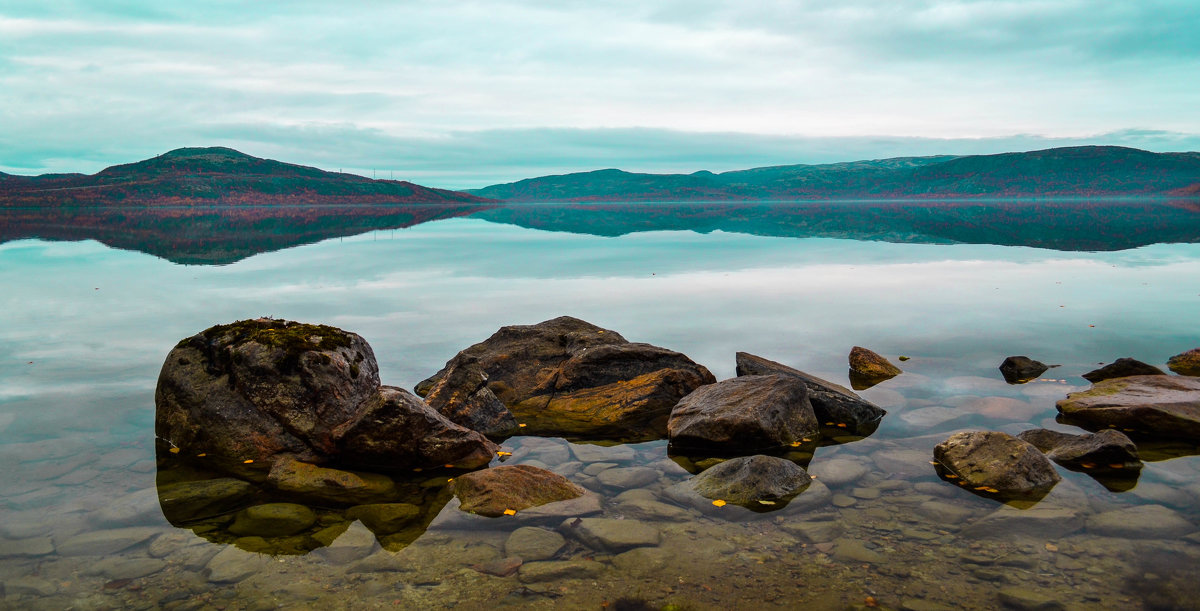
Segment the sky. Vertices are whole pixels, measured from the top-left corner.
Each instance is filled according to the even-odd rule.
[[[0,171],[11,173],[91,172],[186,146],[227,146],[261,157],[447,188],[468,188],[542,175],[615,167],[631,171],[684,172],[934,154],[983,154],[1085,144],[1114,144],[1160,151],[1200,150],[1200,3],[1189,0],[1092,1],[1088,0],[639,0],[355,1],[4,0],[0,5]]]

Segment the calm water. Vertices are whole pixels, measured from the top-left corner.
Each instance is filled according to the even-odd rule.
[[[0,459],[0,568],[5,608],[308,608],[598,608],[623,596],[696,608],[842,608],[874,599],[890,608],[996,608],[1004,597],[1033,591],[1071,608],[1196,608],[1195,566],[1200,559],[1200,534],[1162,539],[1137,523],[1115,532],[1096,527],[1102,514],[1134,505],[1159,504],[1200,526],[1200,460],[1191,447],[1145,445],[1147,464],[1134,488],[1115,493],[1083,474],[1059,469],[1065,480],[1033,508],[1017,509],[975,496],[938,479],[929,463],[933,447],[954,431],[971,428],[1015,432],[1040,426],[1073,431],[1054,422],[1054,401],[1088,386],[1079,374],[1126,355],[1160,366],[1172,355],[1200,345],[1200,244],[1155,244],[1115,251],[1067,251],[984,244],[929,244],[752,235],[705,228],[706,233],[658,228],[610,237],[528,228],[495,211],[257,254],[222,266],[190,266],[92,241],[58,242],[22,239],[0,244]],[[734,375],[734,352],[751,352],[847,385],[846,354],[858,344],[901,362],[905,374],[861,393],[890,412],[868,439],[817,449],[808,467],[818,483],[780,511],[755,515],[735,507],[703,512],[675,505],[663,490],[690,475],[667,455],[665,441],[605,448],[555,439],[514,438],[503,443],[514,461],[550,465],[601,496],[603,517],[639,520],[659,531],[658,543],[616,554],[571,541],[555,556],[503,577],[492,575],[515,528],[559,525],[533,516],[491,519],[464,514],[448,502],[413,544],[380,546],[358,523],[332,546],[303,555],[257,556],[166,523],[156,493],[153,390],[162,359],[177,341],[215,324],[264,315],[342,327],[364,336],[376,351],[384,383],[412,388],[462,349],[508,324],[528,324],[566,314],[618,331],[627,338],[680,350],[723,379]],[[1060,365],[1026,386],[1005,384],[996,368],[1006,356],[1019,354]],[[631,492],[598,479],[601,470],[634,466],[655,469],[655,479]],[[321,507],[322,521],[338,522],[338,511]]]

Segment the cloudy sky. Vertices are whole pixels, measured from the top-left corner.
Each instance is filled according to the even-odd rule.
[[[372,1],[5,0],[0,6],[0,171],[26,174],[53,171],[92,171],[184,146],[225,145],[263,157],[445,187],[473,187],[538,175],[612,167],[636,171],[691,171],[913,155],[987,153],[1076,144],[1118,144],[1162,151],[1200,149],[1200,3],[1193,0],[812,0],[534,0],[394,2]]]

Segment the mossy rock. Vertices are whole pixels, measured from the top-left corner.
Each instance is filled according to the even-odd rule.
[[[317,522],[317,515],[306,506],[293,503],[270,503],[249,507],[239,512],[229,530],[234,535],[269,537],[282,537],[296,534],[306,530]]]

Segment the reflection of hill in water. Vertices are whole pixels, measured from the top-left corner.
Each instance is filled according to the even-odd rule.
[[[1025,246],[1069,251],[1078,250],[1103,251],[1127,249],[1157,243],[1190,243],[1200,241],[1200,204],[1192,201],[1148,200],[1106,201],[888,202],[585,204],[532,204],[499,206],[474,214],[474,218],[544,230],[607,236],[662,230],[720,231],[779,237],[819,237],[911,243],[962,243]]]
[[[143,252],[182,264],[229,264],[260,253],[378,230],[410,227],[424,222],[466,215],[489,207],[481,204],[381,204],[348,206],[128,207],[60,207],[9,209],[0,212],[0,242],[26,238],[58,240],[97,240],[112,247]]]

